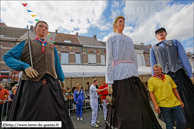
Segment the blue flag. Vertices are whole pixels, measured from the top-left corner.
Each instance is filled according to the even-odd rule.
[[[27,10],[28,12],[32,12],[33,11]]]

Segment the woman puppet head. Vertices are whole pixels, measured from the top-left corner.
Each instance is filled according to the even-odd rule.
[[[119,23],[118,22],[119,19],[121,19],[125,21],[125,18],[123,16],[119,16],[117,17],[116,17],[113,23],[113,32],[117,33],[116,32],[116,27],[117,27]],[[123,28],[124,30],[124,27]]]

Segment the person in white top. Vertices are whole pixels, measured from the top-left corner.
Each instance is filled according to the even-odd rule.
[[[95,80],[94,78],[93,83],[90,87],[90,102],[92,110],[92,117],[91,126],[93,127],[97,127],[95,128],[99,127],[98,123],[100,122],[98,121],[97,120],[98,106],[98,97],[99,97],[97,93],[97,92],[101,92],[108,89],[107,87],[103,89],[97,89],[96,86],[98,84],[98,80],[96,78]]]
[[[116,128],[120,129],[121,128],[126,128],[130,129],[139,128],[151,128],[162,129],[158,122],[152,110],[147,97],[146,91],[142,83],[139,78],[138,72],[137,61],[136,53],[134,49],[134,45],[132,39],[122,33],[124,29],[125,25],[125,18],[122,16],[118,16],[115,20],[113,24],[113,31],[116,33],[109,37],[106,43],[106,81],[108,85],[108,91],[114,99],[114,106],[107,105],[108,111],[106,125],[106,129]]]

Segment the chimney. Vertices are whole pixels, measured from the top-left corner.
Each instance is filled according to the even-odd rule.
[[[58,33],[58,30],[56,28],[55,33]]]
[[[96,35],[92,36],[96,39]]]
[[[33,25],[30,25],[30,29],[32,32],[33,28]]]
[[[76,36],[78,36],[78,32],[76,32]]]
[[[191,55],[191,52],[187,52],[187,55]]]

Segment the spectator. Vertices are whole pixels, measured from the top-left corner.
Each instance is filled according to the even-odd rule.
[[[71,92],[70,88],[68,86],[66,92],[69,93]]]
[[[100,122],[98,121],[97,120],[98,106],[98,97],[97,92],[99,92],[109,89],[107,87],[103,89],[97,89],[96,86],[98,83],[97,79],[95,79],[94,78],[93,83],[90,87],[90,100],[92,111],[92,117],[91,126],[94,127],[99,127],[98,123]]]
[[[12,92],[10,87],[9,87],[7,87],[7,89],[10,95]]]
[[[185,127],[186,122],[185,118],[181,109],[182,108],[184,107],[184,103],[182,102],[180,97],[176,88],[177,86],[169,75],[166,75],[162,74],[162,67],[159,65],[157,64],[153,66],[154,74],[154,76],[149,79],[148,84],[150,95],[151,98],[153,102],[155,109],[156,112],[158,113],[162,113],[162,115],[166,124],[166,128],[169,129],[173,129],[173,117],[176,121],[176,128],[179,129],[184,129]]]
[[[100,98],[101,98],[101,102],[103,107],[104,116],[104,120],[106,120],[107,113],[107,109],[106,96],[108,95],[108,91],[106,90],[99,92]],[[107,87],[108,89],[108,84],[107,86],[105,79],[104,81],[103,79],[102,84],[99,88],[99,89],[103,89]]]
[[[5,88],[4,90],[2,84],[0,84],[0,85],[0,101],[7,100],[9,93]],[[5,102],[0,102],[0,123],[1,121],[2,110],[4,109],[2,109],[3,105],[3,103],[7,103]],[[7,97],[4,96],[7,95]]]
[[[8,106],[8,111],[10,109],[12,102],[17,90],[17,87],[15,86],[13,87],[12,88],[12,92],[13,93],[9,94],[8,99],[8,103],[9,101]]]
[[[147,82],[145,82],[143,83],[147,93],[148,99],[150,99],[148,86]]]
[[[74,93],[74,92],[76,88],[77,87],[73,87],[72,89],[72,93]]]
[[[82,88],[81,90],[81,85],[82,84],[78,83],[77,82],[76,89],[74,92],[74,100],[76,104],[77,110],[77,120],[82,120],[82,108],[84,100],[84,94]]]
[[[74,95],[73,95],[76,88],[77,87],[73,87],[72,89],[72,93],[73,93],[70,97],[69,99],[72,100],[73,97],[74,99]],[[76,106],[73,101],[69,101],[71,102],[71,107],[73,107],[73,109],[76,109]],[[73,110],[72,113],[76,113],[76,110]]]
[[[88,93],[90,90],[90,86],[88,81],[87,83],[88,89]]]
[[[42,78],[42,83],[44,86],[47,82],[48,81],[44,78]]]

